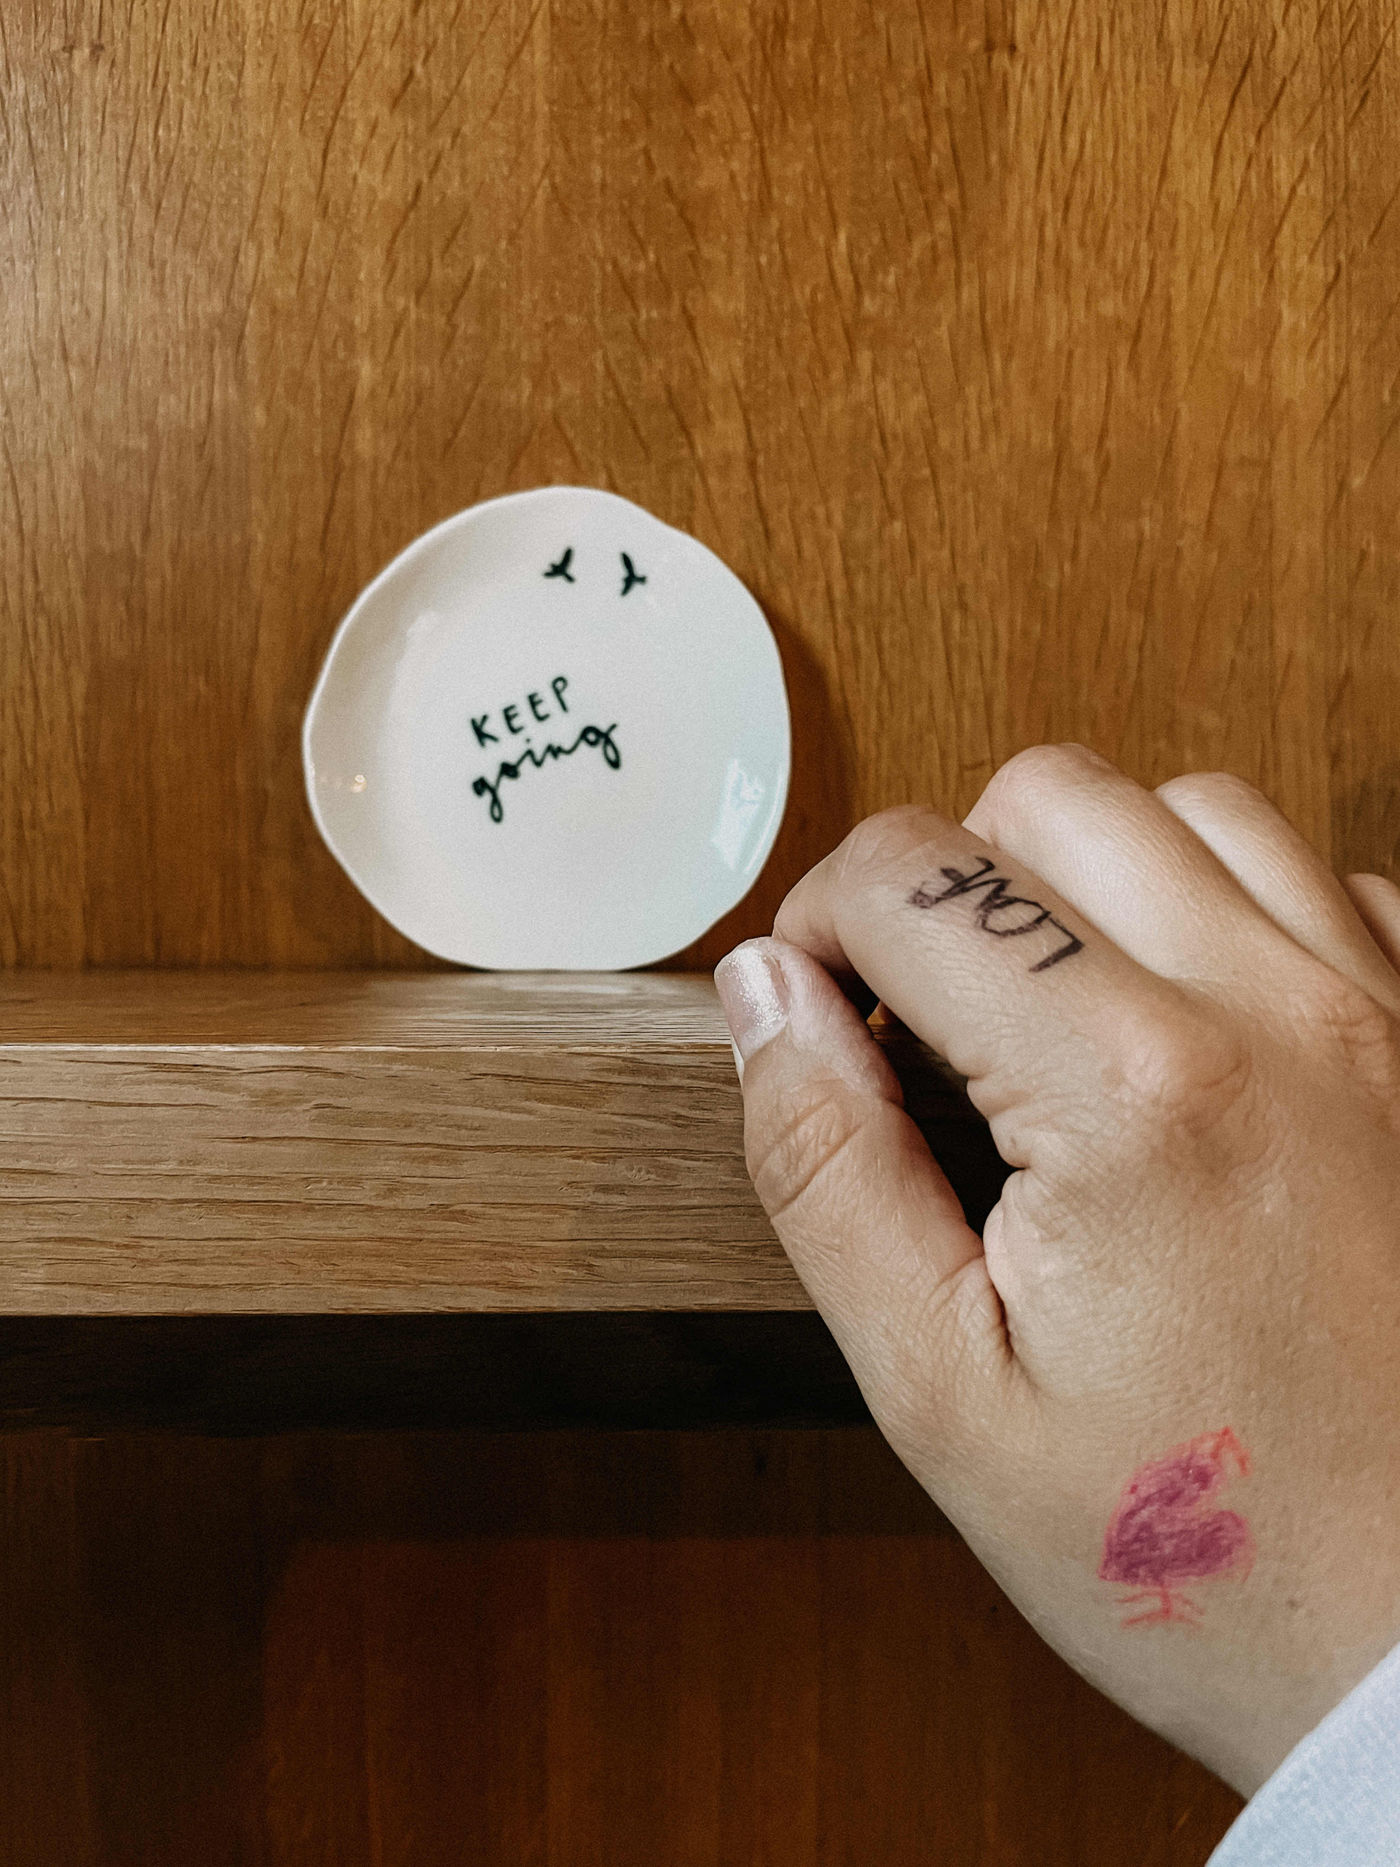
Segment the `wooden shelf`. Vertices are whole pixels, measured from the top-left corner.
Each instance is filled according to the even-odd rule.
[[[11,973],[0,980],[0,1223],[0,1315],[96,1315],[545,1310],[796,1310],[808,1304],[748,1185],[742,1157],[741,1108],[728,1037],[709,977],[665,974],[156,973]],[[983,1124],[908,1037],[887,1040],[915,1109],[975,1218],[987,1209],[1002,1173]]]

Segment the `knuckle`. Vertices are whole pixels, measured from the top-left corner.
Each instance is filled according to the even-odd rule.
[[[1181,774],[1156,787],[1156,793],[1170,808],[1188,810],[1195,804],[1204,808],[1256,805],[1263,800],[1263,794],[1249,782],[1231,773],[1219,770]]]
[[[998,769],[985,789],[980,807],[999,817],[1010,812],[1020,814],[1042,807],[1045,801],[1083,784],[1102,768],[1102,762],[1087,748],[1074,744],[1040,744],[1020,751]]]
[[[783,1099],[763,1133],[746,1135],[746,1156],[749,1173],[762,1205],[775,1224],[809,1199],[830,1170],[842,1158],[860,1133],[861,1120],[842,1084],[832,1081],[805,1085],[800,1092]]]
[[[1101,1104],[1095,1131],[1079,1134],[1080,1146],[1060,1172],[1061,1223],[1091,1211],[1122,1224],[1125,1207],[1137,1204],[1146,1215],[1150,1190],[1171,1186],[1180,1197],[1234,1202],[1255,1196],[1280,1143],[1276,1072],[1262,1066],[1270,1059],[1252,1026],[1223,1008],[1189,999],[1168,1009],[1120,1011],[1116,1043],[1105,1061],[1106,1104]]]
[[[1227,1119],[1248,1097],[1254,1077],[1254,1053],[1243,1031],[1220,1009],[1182,1007],[1168,1017],[1123,1015],[1114,1063],[1120,1095],[1132,1112],[1158,1132],[1209,1132]]]
[[[1286,1015],[1290,1012],[1348,1073],[1393,1097],[1400,1092],[1400,1028],[1391,1014],[1360,985],[1320,963],[1308,967],[1303,981],[1288,998]]]
[[[904,857],[910,849],[928,840],[933,815],[925,806],[905,805],[892,807],[865,818],[848,833],[840,849],[840,873],[843,881],[854,881],[869,875],[877,875]]]

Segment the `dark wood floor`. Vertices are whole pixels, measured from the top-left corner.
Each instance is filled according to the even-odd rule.
[[[870,1430],[322,1434],[235,1438],[29,1430],[0,1438],[0,1859],[9,1867],[455,1867],[467,1863],[809,1865],[995,1863],[1000,1867],[1195,1867],[1237,1809],[1233,1795],[1112,1710],[1043,1648]]]

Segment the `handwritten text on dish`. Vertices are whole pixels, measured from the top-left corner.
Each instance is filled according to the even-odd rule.
[[[470,716],[471,727],[477,747],[514,743],[511,756],[499,760],[494,776],[480,775],[472,783],[473,794],[487,800],[489,820],[499,824],[505,819],[501,785],[520,779],[530,769],[541,769],[558,760],[570,758],[581,749],[598,749],[609,769],[621,769],[621,755],[614,737],[617,721],[605,727],[589,723],[575,730],[570,726],[538,747],[529,722],[544,724],[570,713],[566,696],[570,681],[559,674],[543,689],[527,693],[523,700]]]

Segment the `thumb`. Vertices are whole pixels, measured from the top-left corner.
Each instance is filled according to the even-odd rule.
[[[907,1434],[926,1464],[934,1428],[934,1452],[986,1415],[1014,1365],[1000,1301],[988,1277],[982,1245],[904,1104],[898,1081],[860,1014],[820,964],[801,949],[772,938],[745,942],[722,961],[714,976],[740,1061],[748,1167],[760,1200],[804,1285],[845,1355],[878,1422],[897,1449]]]

